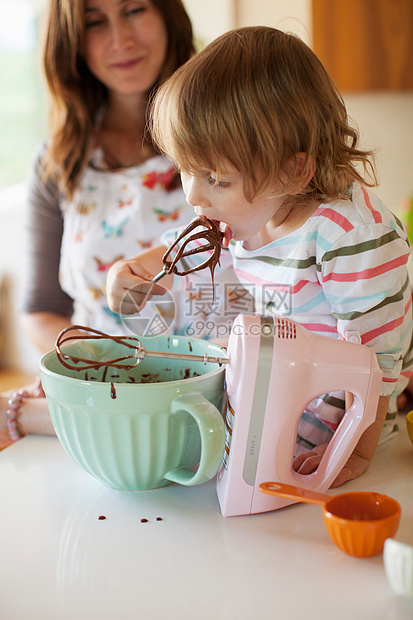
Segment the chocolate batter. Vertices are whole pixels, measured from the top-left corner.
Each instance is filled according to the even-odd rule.
[[[204,217],[199,217],[190,223],[177,238],[164,255],[162,260],[164,265],[163,271],[158,274],[153,280],[155,282],[165,275],[173,273],[182,276],[209,267],[211,273],[212,283],[214,285],[214,273],[216,265],[219,263],[223,234],[212,221]],[[205,251],[212,252],[209,257],[197,266],[184,270],[180,270],[177,265],[180,260],[191,255],[198,254]],[[207,243],[189,250],[185,249],[189,243],[199,239],[204,239]],[[184,241],[177,251],[175,257],[171,261],[170,256],[172,252],[184,238]],[[189,235],[189,234],[198,227],[202,227],[204,229]]]

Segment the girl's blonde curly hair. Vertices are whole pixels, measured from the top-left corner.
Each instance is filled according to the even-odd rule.
[[[159,88],[152,103],[149,127],[154,141],[181,169],[190,172],[202,169],[213,171],[219,176],[226,160],[243,174],[245,194],[250,200],[268,189],[289,161],[296,161],[297,165],[289,167],[289,178],[282,194],[288,194],[315,167],[314,174],[299,193],[302,199],[329,200],[345,195],[350,181],[357,180],[369,186],[377,185],[373,162],[373,152],[358,149],[358,131],[350,125],[343,99],[320,61],[308,46],[296,36],[268,27],[247,27],[230,31],[214,41],[180,68]],[[305,153],[304,166],[298,164],[298,153]]]

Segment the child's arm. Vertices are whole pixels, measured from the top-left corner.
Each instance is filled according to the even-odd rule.
[[[345,465],[332,484],[330,488],[338,487],[343,483],[361,476],[368,468],[378,442],[388,410],[389,397],[381,396],[379,400],[375,422],[363,433],[356,447]],[[293,466],[294,470],[301,474],[308,474],[316,470],[328,444],[325,443],[318,446],[312,451],[304,453],[295,458],[293,462]]]
[[[120,314],[133,314],[143,309],[152,295],[161,295],[165,293],[165,289],[172,287],[173,275],[163,277],[160,284],[151,283],[151,279],[163,269],[162,257],[167,250],[165,246],[158,246],[146,251],[131,259],[116,261],[108,272],[106,290],[109,307],[114,312]]]

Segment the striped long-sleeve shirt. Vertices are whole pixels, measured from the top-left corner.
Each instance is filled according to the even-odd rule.
[[[412,296],[406,267],[410,251],[407,237],[402,225],[374,194],[358,183],[353,183],[351,197],[320,205],[302,227],[286,236],[254,251],[244,250],[242,243],[231,243],[231,250],[236,275],[255,297],[258,312],[288,316],[313,332],[364,344],[374,349],[383,371],[382,395],[392,395],[401,372],[407,375],[413,371],[411,346],[412,334]]]
[[[287,316],[313,332],[330,337],[361,343],[371,347],[376,354],[383,373],[381,396],[392,395],[389,411],[393,418],[396,410],[396,396],[404,389],[408,377],[413,374],[412,329],[412,298],[406,266],[410,252],[407,236],[401,223],[382,203],[375,194],[358,183],[353,183],[349,197],[320,205],[303,226],[286,236],[256,250],[246,250],[241,242],[230,242],[230,252],[221,251],[221,269],[232,261],[237,278],[255,300],[255,312]],[[344,404],[336,406],[329,395],[320,408],[320,403],[312,403],[310,425],[314,425],[314,416],[335,427]],[[163,238],[169,246],[175,236],[172,232]]]

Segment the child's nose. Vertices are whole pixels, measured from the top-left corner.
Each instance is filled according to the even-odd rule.
[[[190,206],[195,207],[193,208],[199,207],[203,209],[211,207],[211,206],[210,202],[206,199],[199,196],[200,197],[193,196],[192,194],[188,196],[187,197],[187,201]]]
[[[187,179],[183,184],[183,186],[187,201],[190,206],[195,207],[207,208],[211,206],[210,202],[203,192],[198,179],[192,177],[191,179]]]

